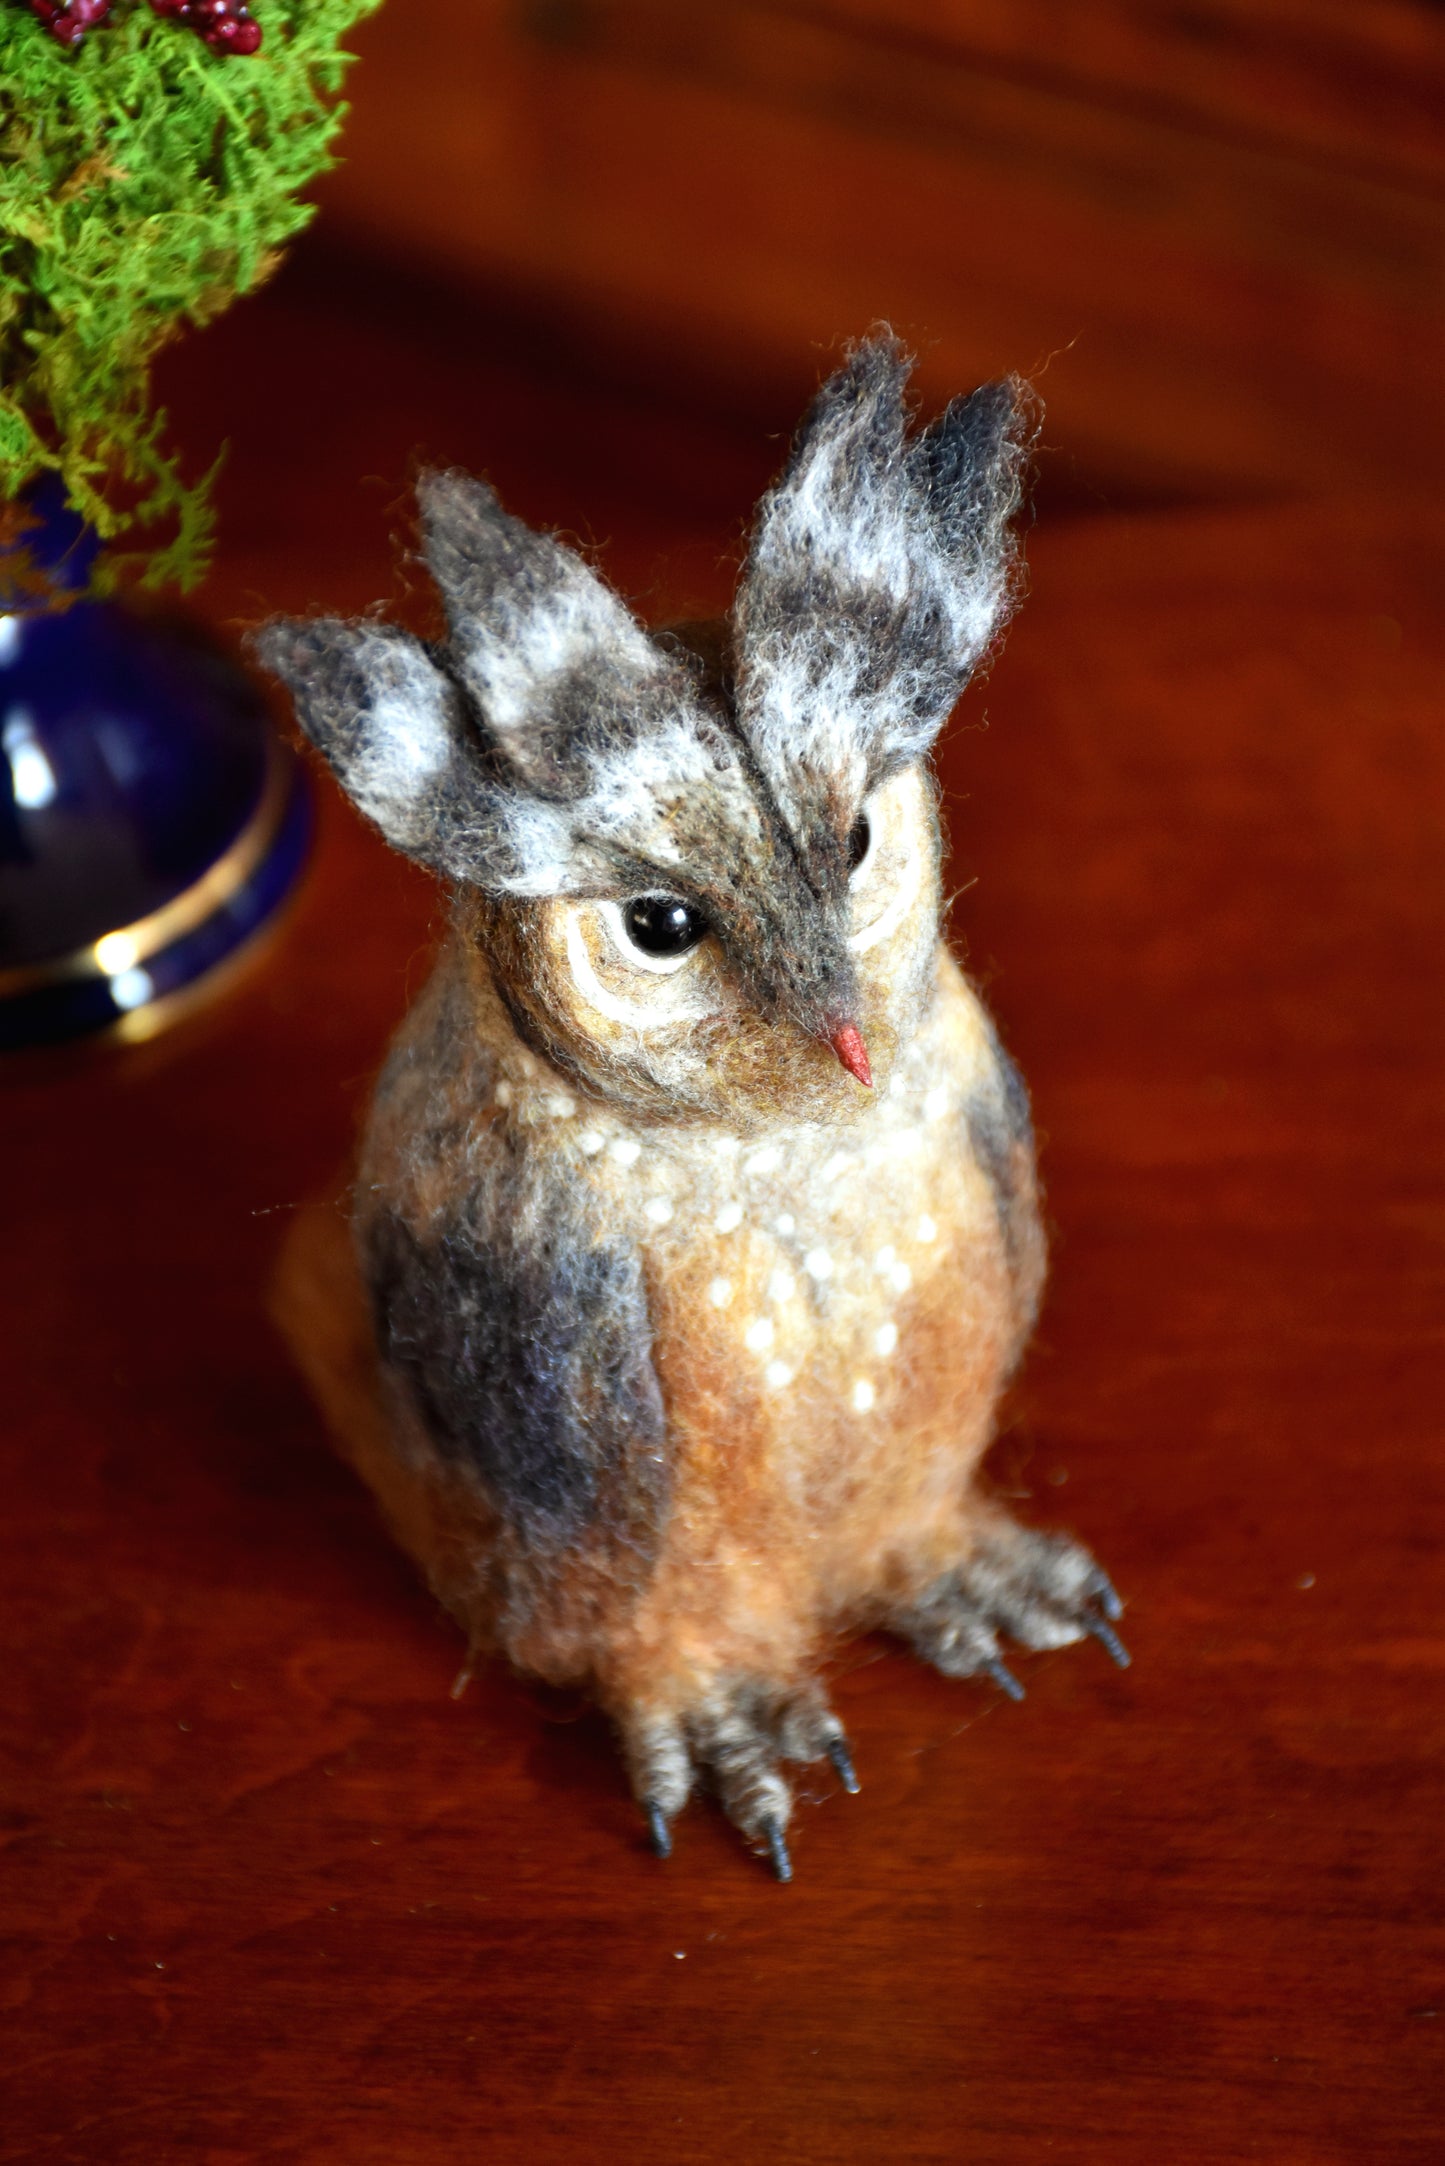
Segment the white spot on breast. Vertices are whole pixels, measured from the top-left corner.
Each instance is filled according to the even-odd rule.
[[[848,1154],[839,1152],[832,1155],[822,1168],[821,1179],[826,1183],[830,1183],[838,1179],[840,1175],[848,1169],[852,1162]]]
[[[781,1163],[781,1153],[775,1146],[768,1146],[752,1154],[746,1163],[746,1170],[752,1174],[765,1174],[777,1171]]]
[[[578,1147],[585,1156],[591,1157],[596,1155],[605,1148],[605,1137],[594,1131],[585,1131],[576,1138]]]
[[[719,1156],[730,1157],[736,1155],[741,1147],[738,1137],[731,1135],[720,1135],[714,1139],[714,1149]]]
[[[513,1090],[510,1083],[504,1080],[498,1082],[495,1087],[494,1094],[495,1103],[504,1108],[509,1107],[513,1101]]]
[[[733,1293],[732,1283],[726,1278],[719,1276],[711,1281],[708,1290],[708,1297],[712,1304],[719,1309],[727,1307],[731,1301]]]
[[[775,1221],[775,1228],[778,1234],[785,1237],[793,1235],[795,1228],[795,1220],[792,1214],[786,1212],[779,1215]]]
[[[927,1244],[932,1243],[937,1237],[938,1229],[936,1221],[929,1214],[925,1214],[919,1219],[916,1231],[918,1240],[922,1243]]]
[[[804,1269],[815,1282],[821,1283],[832,1277],[834,1268],[832,1258],[825,1250],[814,1248],[807,1253],[803,1260]]]
[[[778,1389],[786,1387],[793,1379],[793,1370],[785,1363],[779,1360],[774,1360],[768,1364],[764,1372],[766,1381],[772,1387]]]
[[[641,1145],[634,1139],[626,1137],[618,1137],[613,1140],[610,1146],[610,1155],[621,1167],[630,1167],[636,1163],[641,1154]]]
[[[895,1292],[901,1294],[908,1291],[912,1283],[912,1271],[906,1263],[899,1262],[894,1265],[888,1274],[889,1282]]]
[[[923,1108],[926,1116],[931,1119],[941,1118],[948,1111],[949,1099],[948,1091],[943,1086],[934,1086],[924,1095]]]
[[[714,1224],[717,1231],[725,1234],[735,1230],[741,1223],[744,1215],[741,1204],[734,1201],[723,1205],[716,1214]]]
[[[552,1096],[548,1101],[547,1110],[554,1117],[564,1119],[575,1116],[577,1109],[575,1100],[568,1095],[559,1093]]]
[[[890,1320],[879,1327],[874,1336],[874,1345],[879,1355],[886,1358],[893,1354],[898,1344],[898,1330],[896,1324]]]
[[[795,1290],[796,1282],[792,1273],[786,1269],[780,1267],[771,1274],[768,1284],[768,1292],[775,1301],[786,1301],[791,1298]]]
[[[896,1249],[890,1244],[882,1246],[875,1254],[874,1267],[880,1274],[887,1275],[896,1263]]]
[[[876,1396],[874,1386],[869,1380],[860,1378],[854,1384],[852,1392],[852,1404],[856,1412],[865,1413],[871,1410],[874,1405]]]
[[[749,1324],[744,1335],[745,1344],[752,1351],[758,1352],[764,1350],[772,1344],[774,1336],[774,1326],[769,1318],[759,1318]]]
[[[670,1200],[665,1197],[657,1197],[650,1200],[645,1207],[645,1214],[650,1221],[659,1226],[667,1224],[673,1218],[673,1206]]]

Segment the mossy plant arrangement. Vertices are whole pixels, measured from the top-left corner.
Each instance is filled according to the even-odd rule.
[[[71,504],[103,541],[95,583],[110,587],[127,574],[147,585],[192,585],[204,570],[211,540],[210,475],[188,482],[166,437],[166,415],[151,409],[150,367],[157,350],[183,326],[204,324],[268,276],[282,247],[313,215],[300,193],[326,166],[344,112],[336,97],[349,59],[339,42],[380,0],[260,0],[254,17],[229,1],[212,24],[201,3],[157,9],[141,0],[117,0],[112,8],[32,8],[20,0],[0,0],[0,515],[9,543],[22,539],[24,492],[49,471],[58,473]]]

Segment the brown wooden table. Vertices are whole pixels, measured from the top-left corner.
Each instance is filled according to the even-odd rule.
[[[168,1040],[3,1086],[3,1880],[0,2160],[369,2166],[486,2160],[1090,2162],[1358,2166],[1442,2156],[1442,1894],[1441,1035],[1440,528],[1424,511],[1351,502],[1045,520],[1033,543],[1034,594],[993,679],[946,741],[960,936],[1034,1085],[1057,1249],[1051,1297],[995,1474],[1028,1514],[1085,1536],[1120,1582],[1136,1666],[1119,1674],[1093,1649],[1021,1659],[1027,1704],[940,1679],[881,1641],[839,1655],[834,1694],[859,1753],[861,1797],[809,1777],[784,1890],[704,1806],[688,1811],[669,1866],[650,1857],[601,1720],[491,1671],[451,1698],[461,1650],[336,1464],[263,1311],[265,1281],[292,1206],[337,1180],[372,1068],[424,960],[436,901],[324,788],[316,860],[298,906],[247,983]],[[413,446],[491,467],[522,511],[613,537],[609,566],[660,612],[724,592],[719,559],[777,451],[696,418],[583,390],[404,322],[358,328],[294,278],[209,338],[171,385],[184,424],[228,387],[236,425],[213,610],[361,604],[391,589],[384,533]]]

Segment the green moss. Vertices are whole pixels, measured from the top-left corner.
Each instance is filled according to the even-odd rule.
[[[150,363],[159,346],[186,324],[203,324],[266,277],[280,249],[314,214],[298,195],[324,167],[345,110],[335,99],[348,60],[338,41],[379,0],[257,0],[266,41],[259,55],[242,59],[215,56],[185,26],[156,17],[143,0],[123,0],[109,21],[68,55],[15,0],[0,0],[0,503],[9,502],[46,467],[59,470],[71,501],[109,545],[123,539],[141,543],[139,554],[102,553],[105,580],[137,571],[145,584],[192,583],[204,569],[210,541],[209,475],[188,486],[166,441],[165,415],[150,411]]]

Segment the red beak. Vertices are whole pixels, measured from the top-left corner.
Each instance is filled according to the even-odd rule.
[[[865,1087],[872,1089],[872,1075],[865,1042],[858,1027],[852,1023],[845,1023],[832,1030],[828,1040],[841,1065]]]

